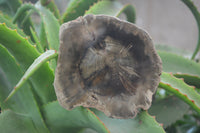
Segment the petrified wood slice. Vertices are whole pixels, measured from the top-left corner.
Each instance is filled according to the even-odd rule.
[[[62,25],[60,29],[60,48],[57,67],[56,69],[54,85],[59,103],[66,109],[71,109],[77,106],[92,107],[104,112],[108,116],[116,118],[131,118],[135,116],[138,108],[142,108],[146,110],[151,106],[152,96],[155,92],[160,79],[161,69],[161,61],[154,48],[152,41],[147,33],[133,24],[117,19],[118,18],[102,15],[87,15]]]

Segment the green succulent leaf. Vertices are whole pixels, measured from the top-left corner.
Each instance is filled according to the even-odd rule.
[[[11,12],[12,12],[12,15],[14,15],[20,6],[21,6],[22,2],[21,0],[6,0],[6,2],[8,6],[9,7]]]
[[[36,129],[34,124],[30,117],[26,116],[27,115],[17,114],[9,110],[7,110],[3,112],[0,115],[0,129],[1,133],[36,133],[40,132]]]
[[[127,21],[134,23],[135,23],[136,19],[136,17],[135,8],[130,4],[125,5],[117,14],[116,17],[119,17],[122,13],[126,13],[125,14],[127,18]]]
[[[162,60],[163,66],[163,71],[166,72],[172,72],[174,74],[178,73],[181,74],[188,74],[200,77],[200,64],[199,64],[194,61],[190,60],[178,55],[166,52],[165,52],[158,51],[158,53]]]
[[[18,33],[22,36],[27,38],[32,45],[33,45],[32,40],[31,42],[30,38],[28,38],[26,34],[20,29],[9,20],[6,18],[1,14],[0,15],[0,23],[4,23],[10,28],[14,30],[15,29],[16,29]]]
[[[0,26],[0,43],[9,50],[16,59],[23,71],[26,71],[28,68],[33,62],[40,54],[37,52],[36,48],[32,46],[29,42],[27,38],[25,38],[19,34],[18,34],[17,30],[13,30],[7,27],[5,23],[1,23]],[[54,76],[53,72],[49,67],[47,63],[45,63],[39,68],[37,72],[33,73],[35,74],[31,76],[30,80],[32,84],[36,94],[38,97],[37,101],[41,103],[39,104],[44,104],[54,100],[57,98],[56,97],[53,85]]]
[[[184,74],[174,74],[174,76],[178,78],[182,78],[185,80],[183,81],[190,85],[197,87],[195,88],[200,88],[200,77],[194,75]]]
[[[185,102],[198,113],[200,114],[200,94],[197,93],[194,88],[188,85],[182,80],[175,77],[171,74],[170,74],[163,72],[161,76],[161,81],[159,85],[159,87],[164,89],[172,93],[176,96],[183,100]]]
[[[30,13],[26,14],[28,13],[26,11],[30,9],[31,9],[31,5],[30,7],[29,4],[25,4],[21,5],[21,3],[16,10],[15,13],[16,11],[16,13],[13,19],[13,23],[16,23],[17,22],[20,28],[22,28],[25,34],[30,36],[33,42],[34,42],[34,40],[31,33],[30,28],[34,29],[32,22],[30,18]],[[32,10],[34,10],[33,7]],[[8,0],[10,1],[12,0]]]
[[[20,0],[0,0],[0,11],[7,15],[9,15],[9,17],[12,17],[16,12],[18,8],[22,3],[22,1]]]
[[[124,6],[120,3],[116,1],[102,0],[104,1],[100,1],[94,4],[94,5],[90,7],[88,11],[85,12],[85,14],[95,14],[95,15],[99,14],[103,14],[112,16],[116,16],[120,13],[119,12],[123,7]]]
[[[28,78],[34,74],[41,66],[49,60],[54,58],[57,57],[58,54],[57,54],[55,50],[49,50],[47,51],[38,57],[28,69],[17,84],[9,95],[6,100],[10,99],[18,90],[19,88],[23,86],[23,84],[27,82]]]
[[[17,11],[13,19],[13,23],[15,23],[19,20],[20,20],[22,16],[25,16],[26,12],[27,11],[31,9],[36,11],[38,10],[35,10],[34,6],[31,4],[24,4],[20,6]]]
[[[0,0],[0,5],[6,3],[6,0]]]
[[[136,118],[130,119],[116,119],[110,118],[106,116],[101,112],[96,110],[92,110],[102,121],[108,128],[111,132],[112,133],[147,133],[165,133],[164,129],[163,128],[160,124],[156,122],[155,118],[154,118],[151,116],[145,111],[140,112],[137,116]]]
[[[42,20],[40,24],[40,29],[39,36],[41,47],[42,45],[43,50],[48,49],[49,49],[47,38],[45,30],[44,22]]]
[[[99,0],[71,0],[62,18],[63,23],[64,22],[67,22],[75,19],[79,17],[79,16],[83,16],[86,10],[88,10],[90,7],[91,6],[96,2]]]
[[[119,17],[123,12],[126,15],[127,19],[127,21],[134,23],[135,23],[136,16],[134,7],[132,5],[128,4],[124,6],[120,3],[116,1],[102,0],[104,1],[100,1],[96,3],[92,6],[90,7],[88,11],[85,12],[85,14],[103,14],[113,16]]]
[[[97,117],[93,112],[88,109],[81,107],[77,107],[74,109],[70,111],[65,109],[61,107],[57,101],[53,102],[52,102],[46,105],[42,108],[45,120],[46,120],[47,125],[52,133],[59,133],[68,132],[75,133],[80,131],[81,129],[86,128],[90,128],[100,133],[109,133],[109,132],[105,126]]]
[[[39,4],[41,3],[37,3],[35,6],[38,10],[40,14],[42,21],[43,23],[44,21],[44,26],[47,38],[49,44],[49,48],[55,50],[59,51],[59,31],[60,25],[58,21],[52,13],[47,9],[41,5]]]
[[[21,22],[21,25],[24,25],[28,20],[28,18],[29,20],[31,16],[35,11],[34,10],[31,10],[27,11],[26,15]],[[33,25],[32,27],[28,27],[31,28],[33,29]],[[32,35],[32,34],[31,33],[31,35]]]
[[[31,4],[24,4],[19,8],[17,13],[16,14],[14,20],[13,18],[13,22],[14,22],[20,18],[20,16],[22,16],[25,11],[29,10],[33,10],[40,14],[46,35],[49,46],[47,46],[51,49],[58,50],[59,48],[59,28],[60,26],[58,21],[55,17],[49,10],[44,7],[43,7],[39,2],[35,4],[35,6]]]
[[[0,0],[0,12],[2,12],[6,15],[9,15],[9,17],[12,16],[13,12],[11,11],[9,6],[7,2],[5,1],[7,0]]]
[[[54,0],[48,1],[50,0],[40,0],[41,5],[48,8],[54,15],[58,20],[60,16],[59,11],[56,5],[55,4]]]
[[[173,46],[166,45],[162,44],[155,44],[155,47],[157,51],[162,52],[163,51],[164,52],[173,53],[177,55],[180,55],[184,57],[190,57],[192,53],[189,51],[185,49],[181,49],[177,47]]]
[[[0,46],[0,94],[0,106],[3,111],[9,109],[17,113],[19,113],[27,116],[31,118],[31,119],[35,125],[35,127],[39,132],[39,130],[45,133],[49,131],[48,130],[45,125],[39,109],[35,98],[33,95],[32,89],[28,83],[25,83],[22,87],[12,98],[5,102],[4,101],[6,97],[14,87],[24,73],[22,71],[13,57],[7,50],[6,48],[1,45]],[[9,128],[14,127],[11,125],[9,125]],[[3,120],[0,119],[1,123]],[[10,119],[9,117],[6,119]]]
[[[43,24],[46,33],[46,37],[49,45],[48,48],[53,49],[57,51],[59,50],[59,30],[60,26],[58,21],[52,13],[47,9],[41,5],[39,4],[41,3],[38,3],[34,6],[37,8],[40,13],[41,19],[42,17],[42,22],[44,25]],[[54,71],[55,70],[57,62],[55,58],[54,60],[51,60],[50,63],[51,69],[52,67]]]
[[[194,4],[193,1],[189,0],[181,0],[191,11],[195,18],[197,23],[199,35],[198,36],[198,41],[196,47],[192,56],[191,59],[194,59],[198,52],[199,52],[200,48],[200,14],[198,10]]]
[[[163,66],[163,71],[166,72],[171,72],[173,73],[175,77],[179,78],[183,78],[185,82],[198,88],[200,88],[200,64],[195,62],[196,61],[190,60],[174,53],[171,53],[162,51],[158,51],[158,53],[160,56],[162,60]]]
[[[174,123],[178,120],[182,118],[189,110],[189,106],[181,100],[174,96],[170,96],[158,101],[157,101],[154,103],[152,105],[149,110],[149,113],[152,115],[156,116],[157,121],[161,123],[163,123],[164,128],[165,128],[170,125]]]
[[[27,12],[23,12],[23,13],[19,18],[17,21],[18,24],[20,28],[22,28],[24,32],[25,33],[29,36],[31,37],[32,41],[34,41],[32,37],[31,30],[30,32],[30,27],[34,28],[33,25],[33,24],[30,17],[26,18],[27,15]],[[22,5],[22,1],[20,0],[6,0],[6,2],[10,8],[11,11],[14,16],[15,14]],[[25,17],[26,19],[26,21],[24,21],[24,19]],[[23,21],[23,25],[22,23]]]
[[[34,41],[35,41],[37,50],[41,53],[45,52],[44,51],[41,45],[38,37],[36,32],[31,28],[30,28]]]
[[[200,129],[197,121],[200,119],[200,116],[194,115],[189,113],[185,115],[184,116],[184,117],[173,124],[166,128],[166,132],[171,133],[199,133]]]

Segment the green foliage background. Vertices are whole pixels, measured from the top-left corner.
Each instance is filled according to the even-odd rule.
[[[91,133],[99,132],[97,133],[145,133],[149,132],[154,133],[183,133],[187,132],[194,133],[200,132],[200,78],[200,64],[194,60],[200,48],[200,34],[199,36],[196,48],[190,60],[170,49],[157,47],[157,51],[161,58],[163,63],[163,71],[161,76],[161,80],[152,105],[148,111],[141,110],[136,118],[123,120],[121,119],[112,119],[107,117],[101,112],[97,110],[82,107],[78,107],[70,111],[66,110],[59,105],[56,97],[53,85],[54,75],[59,46],[59,28],[61,24],[77,18],[86,14],[104,14],[118,17],[125,13],[127,21],[134,23],[136,18],[134,6],[129,4],[123,6],[119,1],[109,0],[71,0],[64,14],[60,14],[53,0],[39,0],[36,4],[24,3],[20,0],[0,0],[0,92],[0,106],[1,110],[0,117],[0,132],[3,133]],[[181,0],[192,12],[197,22],[199,33],[200,33],[200,14],[191,0]],[[41,18],[40,27],[33,23],[31,15],[36,12]]]

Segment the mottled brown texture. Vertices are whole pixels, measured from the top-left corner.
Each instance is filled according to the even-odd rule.
[[[161,69],[161,61],[154,48],[152,41],[147,33],[133,24],[117,19],[118,18],[102,15],[87,15],[87,16],[79,18],[73,21],[63,24],[60,29],[60,49],[54,84],[59,103],[66,109],[71,109],[77,106],[92,107],[104,112],[108,116],[116,118],[131,118],[136,116],[138,107],[146,110],[151,106],[152,96],[155,92],[160,79]]]

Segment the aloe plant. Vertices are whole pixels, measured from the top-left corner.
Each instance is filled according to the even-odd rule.
[[[75,19],[80,16],[88,14],[103,14],[118,17],[122,14],[126,15],[127,21],[134,23],[136,18],[134,6],[129,4],[124,6],[118,1],[104,0],[100,1],[94,0],[71,0],[64,14],[60,14],[53,0],[39,0],[36,4],[24,3],[19,0],[1,0],[0,3],[0,93],[0,132],[3,133],[55,133],[61,133],[65,132],[76,133],[96,132],[101,133],[133,133],[131,132],[142,133],[150,132],[154,133],[175,132],[185,132],[189,131],[196,132],[200,131],[199,119],[200,117],[200,64],[194,60],[199,51],[200,41],[198,42],[195,50],[190,60],[176,53],[159,49],[157,51],[163,63],[163,71],[161,76],[161,80],[154,98],[151,108],[148,110],[141,110],[135,118],[129,119],[113,119],[108,117],[103,113],[95,109],[81,107],[77,107],[72,110],[66,110],[58,103],[53,84],[55,70],[57,63],[57,59],[59,51],[59,29],[61,24]],[[200,14],[191,0],[182,0],[189,8],[194,15],[200,28]],[[41,20],[39,28],[30,17],[33,13],[37,13]]]

